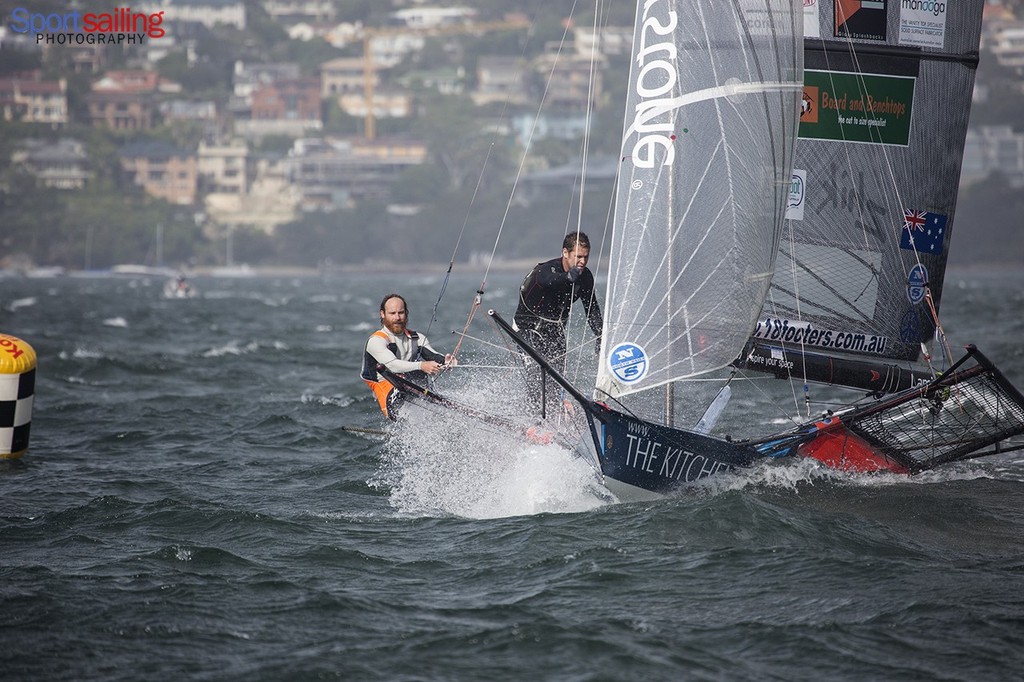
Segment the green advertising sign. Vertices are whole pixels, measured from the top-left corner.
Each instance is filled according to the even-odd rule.
[[[800,120],[799,137],[806,138],[906,146],[909,142],[915,78],[911,77],[806,70],[804,75],[803,106]]]

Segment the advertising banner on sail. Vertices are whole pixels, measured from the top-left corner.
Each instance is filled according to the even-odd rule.
[[[887,0],[835,0],[834,5],[835,27],[834,35],[838,38],[850,38],[885,42],[887,38]]]
[[[820,28],[819,0],[803,0],[804,38],[821,38]]]
[[[801,138],[907,146],[909,141],[916,78],[890,75],[858,74],[845,72],[804,70],[804,90],[799,132]]]
[[[907,0],[901,4],[899,20],[899,44],[943,49],[944,44],[946,25],[946,2],[939,0]]]

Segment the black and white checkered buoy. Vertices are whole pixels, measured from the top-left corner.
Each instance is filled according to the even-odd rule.
[[[0,333],[0,459],[14,459],[19,457],[28,449],[37,360],[35,352],[31,346],[24,341],[16,337]]]

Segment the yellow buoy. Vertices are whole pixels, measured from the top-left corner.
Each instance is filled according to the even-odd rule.
[[[24,341],[16,337],[0,333],[0,459],[14,459],[19,457],[28,449],[37,359],[34,349]]]

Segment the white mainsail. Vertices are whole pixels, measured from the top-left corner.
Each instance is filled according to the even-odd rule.
[[[788,199],[803,77],[803,18],[801,0],[641,0],[638,7],[624,129],[603,336],[603,356],[597,376],[597,398],[625,396],[725,367],[737,357],[755,325],[772,276]]]

